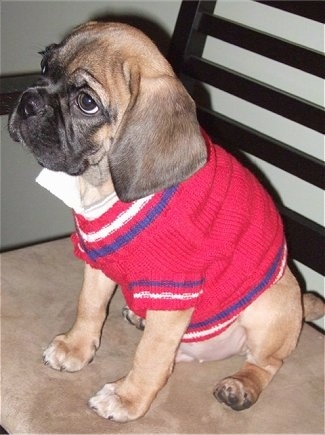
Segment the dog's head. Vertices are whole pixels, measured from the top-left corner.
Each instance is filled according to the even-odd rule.
[[[33,153],[40,164],[52,170],[65,172],[71,175],[82,175],[90,184],[98,186],[112,179],[114,187],[120,200],[131,201],[176,184],[190,176],[206,162],[206,150],[197,121],[194,103],[174,73],[171,67],[152,42],[140,31],[125,24],[92,22],[76,28],[61,44],[53,44],[44,51],[41,65],[42,76],[36,85],[27,89],[22,95],[9,120],[9,130],[12,138],[25,144]]]

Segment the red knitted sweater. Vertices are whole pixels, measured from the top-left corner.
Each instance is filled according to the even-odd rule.
[[[75,213],[76,233],[72,236],[76,255],[94,267],[100,269],[121,286],[127,305],[138,315],[145,318],[147,310],[175,310],[195,307],[190,324],[183,338],[184,342],[204,340],[217,335],[231,324],[245,307],[282,276],[286,261],[286,247],[281,219],[270,198],[255,177],[234,158],[219,146],[212,144],[209,138],[204,134],[208,150],[208,163],[187,180],[175,186],[131,203],[122,203],[114,194],[82,215]]]

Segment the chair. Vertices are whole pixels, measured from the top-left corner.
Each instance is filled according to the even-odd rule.
[[[324,78],[324,60],[321,54],[258,30],[250,28],[213,14],[217,1],[191,1],[182,3],[169,51],[169,59],[175,70],[185,83],[190,93],[194,94],[198,83],[204,83],[216,88],[301,125],[323,134],[325,133],[324,110],[312,103],[278,89],[267,83],[263,83],[245,75],[238,71],[234,71],[205,59],[203,53],[207,37],[209,36],[308,73],[316,77]],[[253,128],[226,116],[222,113],[199,104],[198,115],[201,125],[205,128],[215,141],[230,151],[243,157],[243,151],[259,158],[315,186],[324,189],[325,182],[323,162],[310,155]],[[324,253],[324,231],[322,226],[279,203],[279,207],[285,222],[291,256],[317,272],[324,275],[325,268]],[[322,21],[321,2],[293,2],[272,2],[257,2],[272,8],[287,10],[310,19]]]

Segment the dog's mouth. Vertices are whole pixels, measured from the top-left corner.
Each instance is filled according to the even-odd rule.
[[[63,149],[66,147],[60,143],[61,138],[56,133],[54,128],[51,133],[42,133],[40,123],[36,126],[23,120],[21,121],[18,120],[15,129],[11,129],[10,132],[12,139],[20,143],[31,152],[41,167],[54,171],[64,172],[70,175],[77,176],[81,175],[88,169],[91,164],[91,153],[81,149],[78,151]]]
[[[50,170],[60,172],[64,172],[72,176],[80,176],[84,174],[90,166],[90,165],[87,159],[84,160],[77,165],[76,164],[69,166],[71,165],[67,163],[48,161],[46,161],[46,159],[39,157],[36,156],[36,159],[40,165],[41,166]]]
[[[90,165],[87,165],[83,168],[81,168],[74,170],[69,171],[68,174],[72,176],[80,176],[86,171],[89,166]]]

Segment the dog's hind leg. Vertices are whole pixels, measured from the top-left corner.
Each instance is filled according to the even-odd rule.
[[[269,383],[281,366],[285,358],[294,350],[300,333],[302,322],[302,311],[300,291],[298,284],[288,267],[283,277],[274,285],[266,291],[241,314],[239,321],[246,331],[247,337],[246,345],[247,353],[247,358],[242,368],[235,374],[220,381],[215,388],[214,394],[217,399],[235,410],[246,409],[256,402],[260,394]]]

